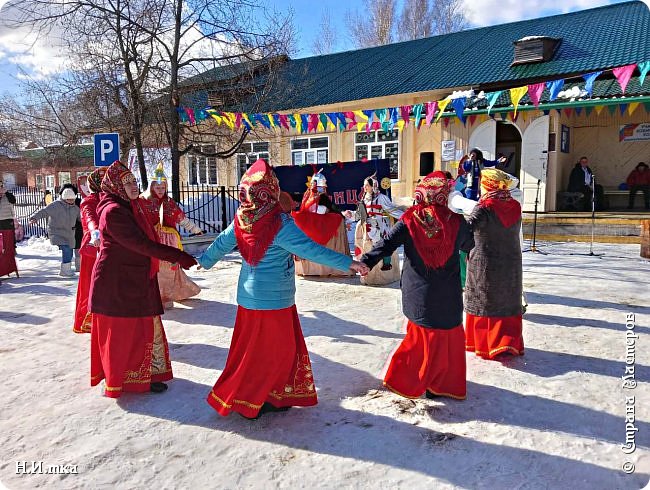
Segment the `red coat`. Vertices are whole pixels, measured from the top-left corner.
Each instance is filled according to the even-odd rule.
[[[629,187],[636,186],[646,186],[650,185],[650,169],[646,169],[645,171],[641,172],[636,169],[630,173],[627,179],[627,183]]]
[[[150,256],[170,262],[177,262],[183,253],[181,250],[154,242],[148,238],[143,230],[139,227],[129,203],[113,195],[102,193],[97,209],[101,239],[98,257],[93,270],[89,296],[89,311],[113,317],[148,317],[161,315],[163,311],[156,274],[150,274],[151,265]]]

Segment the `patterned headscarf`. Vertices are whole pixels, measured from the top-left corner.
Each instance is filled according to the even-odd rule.
[[[135,179],[131,171],[119,161],[116,161],[108,167],[104,176],[101,182],[101,191],[115,195],[128,202],[130,199],[125,191],[123,179]]]
[[[504,227],[509,228],[519,221],[521,217],[521,206],[511,195],[509,189],[514,185],[514,178],[509,174],[498,169],[488,168],[482,171],[480,184],[482,192],[479,201],[479,206],[492,210],[497,216]]]
[[[424,177],[416,187],[414,197],[415,203],[400,219],[406,224],[417,251],[427,267],[435,269],[443,266],[449,259],[453,253],[461,217],[451,212],[447,206],[447,201],[453,182],[447,178],[443,172],[437,171]]]
[[[106,167],[100,167],[95,169],[92,173],[88,175],[87,180],[89,189],[93,193],[101,192],[101,185],[103,178],[105,175],[107,170]]]
[[[238,246],[245,261],[252,265],[256,265],[262,258],[278,232],[281,224],[280,214],[281,208],[279,203],[280,191],[279,182],[272,169],[264,160],[259,159],[249,168],[242,178],[240,184],[240,205],[237,211],[235,222],[235,230]]]

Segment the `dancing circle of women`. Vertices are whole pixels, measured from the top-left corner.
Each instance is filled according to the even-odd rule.
[[[368,284],[384,284],[400,278],[396,250],[403,245],[404,259],[401,274],[402,305],[406,335],[391,357],[382,383],[393,392],[408,398],[444,396],[463,400],[466,396],[466,350],[486,360],[524,353],[522,333],[522,272],[520,244],[521,206],[515,198],[516,179],[498,169],[483,168],[480,177],[480,197],[476,200],[464,197],[448,174],[433,171],[416,185],[413,206],[402,212],[380,191],[373,175],[364,182],[365,195],[359,204],[354,260],[350,255],[341,214],[326,198],[326,180],[316,173],[299,210],[291,215],[292,199],[282,192],[272,167],[260,159],[240,179],[240,206],[233,221],[197,260],[207,270],[237,246],[243,259],[237,288],[237,313],[226,365],[206,400],[223,417],[233,411],[248,419],[256,419],[265,413],[317,405],[317,392],[295,302],[296,260],[303,275],[318,269],[324,275],[360,274],[363,278],[374,277]],[[199,292],[184,272],[198,262],[182,249],[173,227],[179,225],[196,234],[201,232],[166,195],[166,178],[159,165],[147,194],[139,197],[133,174],[118,161],[105,170],[94,171],[88,179],[91,191],[81,204],[84,235],[74,332],[91,334],[91,386],[105,380],[104,395],[117,398],[124,392],[164,392],[173,374],[162,318],[163,302],[179,301]],[[467,282],[464,293],[460,280],[461,252],[467,253]],[[323,217],[324,228],[312,226],[319,221],[306,212]],[[390,215],[398,220],[391,228]]]

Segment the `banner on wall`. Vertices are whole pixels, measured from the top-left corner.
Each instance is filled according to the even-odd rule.
[[[275,166],[274,170],[278,178],[282,190],[291,194],[303,194],[307,189],[307,181],[313,174],[321,169],[327,180],[328,194],[334,204],[342,210],[355,210],[358,202],[363,195],[363,188],[364,180],[376,172],[381,191],[390,197],[390,161],[386,159],[349,162],[339,162],[322,165],[286,166]]]
[[[638,123],[634,124],[629,124],[620,126],[619,137],[619,142],[644,141],[650,140],[650,123]]]

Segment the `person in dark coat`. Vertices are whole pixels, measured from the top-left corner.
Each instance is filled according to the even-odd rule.
[[[168,347],[160,316],[163,310],[157,279],[158,261],[178,262],[185,270],[197,263],[192,256],[176,248],[157,243],[155,232],[137,205],[138,187],[133,174],[117,160],[107,170],[101,184],[102,193],[97,208],[101,238],[99,252],[92,274],[88,309],[92,315],[91,340],[91,386],[97,385],[102,379],[106,379],[105,396],[117,399],[123,391],[140,392],[148,391],[161,392],[168,388],[164,382],[172,378]]]
[[[459,249],[469,251],[473,245],[471,233],[463,218],[451,212],[446,206],[452,182],[440,171],[428,175],[417,184],[415,191],[415,205],[405,212],[386,237],[370,251],[362,256],[361,261],[371,269],[385,257],[390,256],[400,245],[404,245],[404,263],[401,283],[403,312],[406,318],[406,336],[392,357],[384,378],[384,385],[397,394],[410,398],[416,398],[426,392],[427,397],[444,396],[464,400],[466,393],[465,338],[462,324],[463,302],[460,276]]]
[[[509,174],[497,169],[484,169],[481,181],[482,193],[478,203],[471,212],[467,220],[473,232],[475,245],[469,255],[465,293],[466,331],[466,349],[485,359],[493,359],[502,354],[522,355],[524,351],[522,331],[522,259],[519,233],[521,218],[521,205],[510,195],[511,180]]]
[[[588,164],[588,157],[582,156],[571,171],[569,181],[568,192],[577,192],[582,193],[584,197],[583,202],[583,211],[592,211],[592,196],[594,188],[594,176],[592,171]],[[606,208],[605,203],[604,189],[601,185],[597,184],[595,186],[596,195],[595,193],[594,204],[595,210],[603,210]]]
[[[627,209],[634,209],[635,194],[639,191],[643,192],[645,207],[646,210],[650,209],[650,171],[648,167],[644,162],[640,162],[629,175],[626,181],[629,188],[629,203]]]

